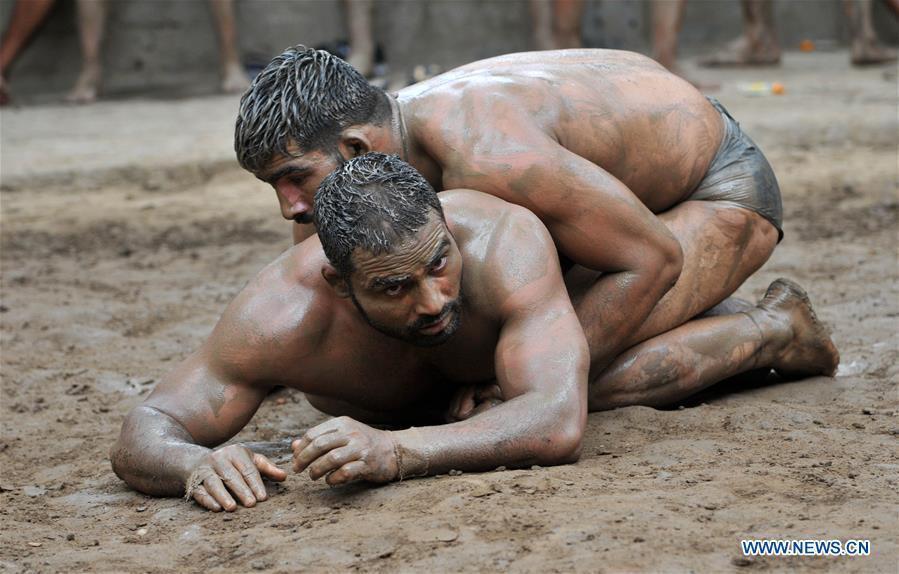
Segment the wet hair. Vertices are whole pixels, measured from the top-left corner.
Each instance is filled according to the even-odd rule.
[[[316,50],[297,45],[276,56],[255,79],[241,99],[235,129],[234,146],[238,161],[243,168],[255,173],[264,169],[275,155],[288,155],[287,146],[294,142],[303,152],[328,149],[336,145],[340,132],[349,126],[367,124],[381,125],[390,118],[390,104],[384,91],[369,84],[363,76],[345,61],[323,50]]]
[[[355,249],[360,248],[374,255],[391,251],[395,246],[421,229],[429,220],[430,213],[435,210],[444,221],[443,209],[436,192],[418,171],[396,156],[379,153],[369,153],[350,160],[326,177],[319,186],[314,199],[314,220],[324,251],[331,263],[342,276],[347,277],[353,270],[351,257]]]

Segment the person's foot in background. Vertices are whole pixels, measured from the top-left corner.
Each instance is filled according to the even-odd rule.
[[[896,52],[881,45],[872,24],[872,0],[844,0],[844,9],[846,13],[850,30],[851,42],[851,63],[856,66],[873,65],[895,61],[897,57]],[[896,13],[898,9],[896,0],[888,0],[887,5]]]
[[[240,60],[238,47],[236,25],[234,11],[233,0],[209,0],[209,6],[211,10],[219,44],[219,54],[221,66],[221,91],[225,93],[241,93],[249,87],[250,81]]]
[[[720,86],[715,83],[699,81],[686,75],[677,62],[677,56],[678,34],[681,27],[686,0],[654,0],[652,4],[652,33],[653,37],[652,54],[653,58],[671,72],[688,81],[701,91],[710,91],[717,90]]]
[[[781,51],[773,20],[773,9],[771,0],[741,0],[744,24],[744,31],[742,35],[716,54],[700,60],[699,65],[708,67],[735,66],[733,67],[776,65],[780,63]]]
[[[65,98],[67,102],[75,104],[85,104],[95,102],[100,91],[99,90],[102,73],[100,66],[92,66],[84,65],[74,86]]]
[[[245,71],[238,61],[225,66],[222,73],[221,91],[224,93],[243,93],[250,85],[250,80]]]
[[[77,12],[79,36],[82,59],[82,68],[76,83],[66,98],[67,102],[80,104],[89,103],[95,101],[98,95],[102,76],[101,49],[104,34],[107,9],[107,0],[77,0]]]

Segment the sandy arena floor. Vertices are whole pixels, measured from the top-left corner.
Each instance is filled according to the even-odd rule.
[[[899,396],[899,282],[897,278],[897,106],[895,69],[849,70],[844,53],[802,60],[792,55],[781,70],[758,72],[752,79],[787,78],[787,95],[752,99],[739,94],[737,72],[706,73],[724,85],[718,96],[766,151],[779,176],[785,197],[786,238],[769,263],[738,292],[755,300],[774,277],[789,276],[806,286],[821,318],[831,326],[843,359],[837,379],[818,378],[784,384],[733,385],[677,409],[628,408],[590,416],[583,457],[577,465],[427,478],[376,488],[356,486],[334,489],[294,474],[257,508],[217,515],[180,500],[147,498],[128,489],[110,470],[107,454],[126,412],[151,390],[156,381],[205,337],[225,305],[255,272],[287,246],[287,225],[278,218],[273,193],[227,162],[234,100],[105,103],[86,111],[54,107],[3,111],[2,263],[0,441],[0,571],[383,571],[806,571],[897,572]],[[294,436],[323,419],[298,392],[272,394],[238,440],[275,441]],[[744,538],[871,539],[871,557],[743,558],[738,542]],[[223,125],[215,153],[197,157],[192,125]],[[128,131],[117,121],[87,134],[76,122],[92,125],[125,109],[143,109]],[[166,122],[178,111],[181,124],[166,133]],[[192,121],[192,109],[209,112]]]

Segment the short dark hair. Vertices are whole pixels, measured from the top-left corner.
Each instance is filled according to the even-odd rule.
[[[440,201],[434,189],[417,170],[396,156],[373,152],[355,158],[347,162],[326,177],[319,186],[314,199],[314,221],[325,253],[333,266],[346,278],[353,270],[351,255],[356,248],[361,248],[375,255],[390,251],[396,243],[417,232],[428,222],[431,211],[435,210],[443,221],[444,215]]]
[[[276,154],[287,155],[287,147],[292,141],[304,152],[319,149],[326,149],[335,145],[340,131],[350,126],[370,123],[380,125],[390,117],[390,104],[384,91],[368,83],[362,75],[346,62],[324,50],[315,50],[297,44],[273,59],[255,79],[241,99],[235,129],[234,146],[238,161],[243,168],[255,173],[265,168]]]

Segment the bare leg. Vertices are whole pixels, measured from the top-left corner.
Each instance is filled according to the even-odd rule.
[[[686,0],[653,0],[652,9],[653,58],[670,71],[682,76],[677,66],[676,59],[678,34],[680,30]]]
[[[896,18],[899,18],[899,0],[884,0],[884,2]]]
[[[531,13],[534,44],[537,50],[552,50],[557,48],[553,35],[553,24],[552,7],[549,0],[530,0],[530,7]]]
[[[101,56],[100,51],[104,33],[107,4],[107,0],[77,0],[79,32],[82,58],[82,68],[75,85],[67,97],[67,101],[75,103],[87,103],[95,101],[98,93],[102,74]]]
[[[552,8],[553,12],[553,33],[555,45],[560,49],[574,49],[582,47],[581,34],[581,28],[584,9],[584,0],[553,0]]]
[[[5,105],[8,101],[8,96],[5,85],[5,81],[9,73],[8,69],[17,58],[21,51],[32,37],[36,30],[45,20],[56,0],[18,0],[13,8],[7,28],[0,43],[0,105]]]
[[[374,69],[375,48],[372,25],[373,0],[344,0],[347,18],[347,25],[349,33],[350,53],[348,62],[364,76],[369,78],[372,74]]]
[[[18,0],[14,5],[8,25],[0,45],[0,70],[5,75],[8,67],[15,61],[21,51],[31,38],[36,30],[44,21],[56,0]]]
[[[764,377],[773,368],[782,376],[792,378],[821,375],[833,376],[839,362],[839,354],[824,326],[820,324],[803,289],[793,282],[780,278],[769,286],[767,293],[757,306],[739,298],[729,298],[686,324],[650,339],[620,354],[605,371],[598,374],[592,372],[588,391],[589,411],[597,411],[632,405],[660,407],[681,401],[712,385],[741,375]],[[496,405],[497,400],[480,402],[476,399],[476,413]]]
[[[820,375],[833,376],[839,362],[839,355],[824,326],[819,323],[804,291],[792,281],[780,279],[772,283],[762,301],[753,309],[735,314],[696,319],[680,327],[646,341],[622,354],[599,376],[592,381],[589,391],[589,409],[593,411],[631,405],[664,406],[681,400],[711,385],[741,373],[762,367],[771,367],[787,378]]]
[[[683,15],[687,0],[653,0],[652,11],[653,58],[673,73],[685,79],[702,91],[719,89],[719,84],[711,83],[702,83],[686,76],[677,63],[677,49],[678,35],[681,28]]]
[[[884,48],[880,43],[872,24],[871,17],[872,4],[871,0],[844,0],[843,5],[849,24],[851,39],[851,63],[856,66],[877,64],[894,61],[898,58],[894,51]]]
[[[684,255],[684,266],[676,284],[659,302],[639,329],[632,334],[622,347],[622,351],[650,338],[679,326],[727,298],[768,259],[776,246],[778,234],[773,225],[753,211],[711,201],[687,201],[658,216],[681,243]],[[599,276],[597,272],[575,265],[566,275],[565,280],[573,303],[591,348],[602,348],[601,333],[594,327],[601,324],[602,318],[596,311],[602,308],[602,302],[595,299],[597,295],[592,288]]]
[[[233,0],[209,0],[209,4],[213,17],[219,44],[222,83],[221,90],[226,93],[241,93],[249,87],[249,80],[241,64],[239,54],[233,4]]]
[[[772,0],[741,0],[744,22],[744,33],[721,52],[711,57],[700,61],[701,66],[734,66],[773,65],[779,63],[781,52],[774,25],[772,4]]]

